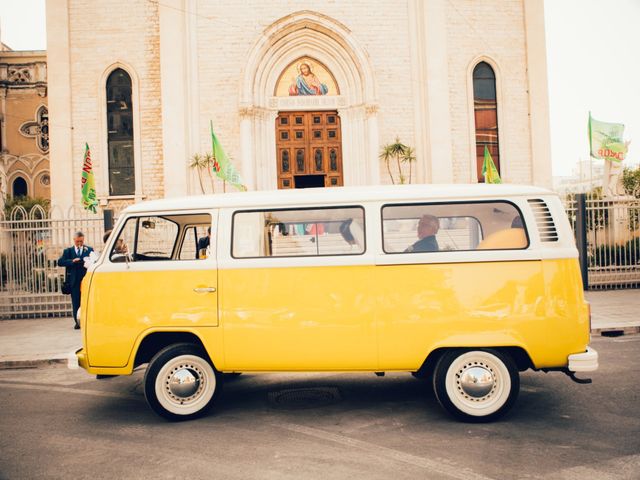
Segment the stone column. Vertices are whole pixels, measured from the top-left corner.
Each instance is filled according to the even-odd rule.
[[[425,57],[427,92],[427,118],[428,132],[427,149],[429,157],[430,182],[435,183],[453,183],[453,167],[448,72],[446,18],[446,0],[431,0],[427,2],[420,2],[423,8],[421,17],[424,23],[425,45],[424,53]]]
[[[202,153],[200,149],[200,117],[198,51],[197,26],[197,10],[198,2],[195,0],[186,0],[185,3],[186,52],[186,79],[185,83],[187,98],[187,119],[186,128],[188,137],[187,150],[187,161],[189,161],[191,156],[196,153]],[[187,193],[190,195],[200,191],[197,178],[197,174],[193,169],[189,176],[188,189]]]
[[[241,163],[241,173],[243,181],[248,190],[255,190],[256,186],[256,166],[253,148],[253,132],[254,110],[250,107],[242,107],[239,112],[240,120],[240,141]]]
[[[365,108],[367,128],[367,133],[368,155],[369,160],[368,165],[368,184],[374,185],[378,185],[381,183],[379,154],[380,146],[378,124],[378,105],[367,105]]]
[[[525,0],[524,5],[525,28],[526,38],[526,56],[528,77],[531,149],[531,182],[535,185],[551,188],[552,182],[549,113],[548,82],[544,17],[544,5],[543,0]]]
[[[6,125],[7,120],[6,117],[6,105],[7,87],[0,87],[0,122]],[[6,126],[0,126],[0,142],[3,147],[3,150],[6,150],[7,141],[6,134]],[[4,152],[0,151],[0,155]]]
[[[182,196],[187,194],[188,188],[187,164],[190,153],[188,149],[189,143],[188,124],[187,59],[187,39],[185,11],[185,3],[180,0],[167,0],[159,4],[160,42],[160,63],[163,147],[164,173],[164,197]]]
[[[75,184],[79,185],[79,169],[74,170],[73,154],[72,117],[72,91],[69,37],[69,12],[67,0],[47,0],[46,6],[47,34],[48,88],[49,92],[48,103],[49,118],[53,120],[49,125],[50,143],[50,166],[52,206],[59,207],[51,211],[66,212],[74,205],[74,192],[79,196],[78,188],[73,188]]]

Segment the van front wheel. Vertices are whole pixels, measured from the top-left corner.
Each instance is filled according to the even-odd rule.
[[[519,390],[519,375],[516,366],[510,357],[494,350],[487,349],[477,350],[453,350],[445,353],[439,360],[436,366],[433,379],[434,389],[437,399],[444,409],[460,420],[471,422],[485,422],[494,420],[505,414],[512,406],[516,400]]]
[[[152,358],[146,371],[144,381],[144,390],[146,399],[151,408],[158,414],[170,420],[186,420],[198,417],[206,412],[211,406],[215,395],[219,387],[219,377],[202,349],[192,344],[184,343],[167,346]]]

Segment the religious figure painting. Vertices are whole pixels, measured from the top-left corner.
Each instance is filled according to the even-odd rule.
[[[337,95],[339,94],[336,82],[332,75],[326,67],[316,60],[306,57],[302,57],[291,64],[286,68],[281,75],[276,88],[276,96],[284,96]]]

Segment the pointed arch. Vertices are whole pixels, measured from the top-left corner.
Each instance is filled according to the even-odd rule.
[[[273,96],[278,80],[288,65],[300,58],[306,56],[317,60],[330,71],[337,84],[340,95],[319,99],[302,99],[295,102],[295,109],[306,109],[304,102],[308,101],[309,108],[337,109],[342,121],[343,137],[343,156],[350,160],[344,164],[345,184],[379,183],[377,107],[377,89],[372,67],[367,54],[347,26],[330,17],[313,11],[305,10],[290,14],[276,21],[266,28],[247,54],[247,62],[241,76],[240,96],[242,171],[250,187],[275,188],[277,175],[276,168],[275,121],[279,110],[294,110],[292,98]]]
[[[265,30],[248,54],[248,60],[243,73],[240,98],[240,103],[267,107],[269,93],[273,91],[279,76],[286,67],[298,58],[307,55],[312,57],[323,63],[334,75],[341,90],[347,97],[347,104],[376,103],[376,88],[373,72],[367,53],[346,26],[332,18],[316,12],[306,10],[293,13],[276,21]]]
[[[142,189],[142,171],[141,158],[142,160],[140,133],[140,82],[136,70],[126,62],[119,60],[114,62],[104,69],[98,83],[98,97],[99,130],[96,148],[90,145],[94,164],[99,168],[101,181],[97,178],[98,197],[105,200],[110,197],[122,198],[122,195],[112,195],[110,191],[109,178],[109,140],[107,119],[108,113],[107,100],[107,89],[109,78],[119,69],[123,71],[129,76],[131,87],[133,146],[134,191],[123,197],[141,199],[143,194]]]
[[[493,75],[493,80],[495,93],[494,95],[495,133],[496,137],[494,147],[490,149],[492,156],[497,157],[499,164],[497,166],[500,174],[503,180],[508,176],[508,162],[502,156],[502,143],[500,139],[504,133],[502,119],[503,99],[501,77],[501,70],[497,61],[491,57],[485,55],[481,55],[474,58],[469,64],[467,70],[469,126],[470,178],[472,182],[478,182],[481,177],[480,171],[481,167],[480,155],[478,152],[484,148],[484,143],[477,141],[478,137],[478,125],[476,119],[478,111],[474,86],[474,75],[478,70],[479,67],[483,67],[486,71],[490,70]]]

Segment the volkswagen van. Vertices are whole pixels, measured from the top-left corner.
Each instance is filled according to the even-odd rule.
[[[488,421],[503,415],[517,400],[520,371],[562,371],[578,382],[575,373],[597,370],[598,355],[590,346],[590,312],[584,297],[573,234],[558,196],[546,189],[510,185],[412,185],[233,193],[143,202],[124,209],[100,258],[90,267],[82,286],[81,324],[84,347],[77,352],[78,363],[92,375],[130,375],[137,366],[147,364],[144,382],[145,397],[154,412],[177,421],[202,415],[212,404],[226,374],[248,372],[408,372],[431,381],[438,401],[450,414],[465,421]]]

